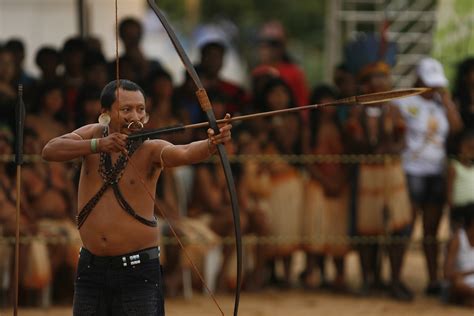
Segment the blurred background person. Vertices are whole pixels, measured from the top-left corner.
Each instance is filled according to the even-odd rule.
[[[69,127],[69,123],[66,118],[63,92],[61,84],[55,83],[49,83],[38,88],[37,102],[35,108],[31,111],[33,114],[27,116],[25,125],[35,130],[38,135],[39,141],[42,147],[51,139],[60,135],[64,134]]]
[[[17,197],[15,170],[15,164],[0,159],[0,237],[5,238],[14,238],[16,229],[16,206],[17,198],[19,198],[21,207],[19,221],[21,237],[34,237],[37,231],[36,222],[36,217],[33,210],[29,204],[25,192],[21,190],[21,196]],[[45,240],[23,244],[20,244],[20,255],[19,268],[21,272],[19,282],[19,295],[20,299],[28,304],[38,304],[38,290],[43,288],[47,285],[51,278],[50,268],[48,259],[46,255],[46,243]],[[0,305],[8,305],[12,303],[14,295],[13,289],[14,271],[13,267],[14,257],[14,244],[2,242],[0,245],[0,281]],[[9,155],[13,154],[13,148],[14,140],[13,135],[8,127],[4,126],[0,126],[0,155]]]
[[[147,104],[149,117],[149,121],[146,125],[147,128],[154,129],[175,126],[188,120],[188,116],[184,113],[183,109],[178,106],[177,99],[173,85],[173,80],[170,73],[161,68],[155,70],[148,76],[146,88],[148,93],[147,100]],[[179,133],[165,134],[160,137],[174,143],[183,144],[192,141],[193,137],[193,130],[187,130]]]
[[[101,89],[95,86],[85,85],[78,96],[76,110],[74,118],[75,118],[74,125],[77,128],[84,125],[96,123],[101,112],[101,108],[100,99]]]
[[[42,46],[36,53],[35,62],[40,71],[38,79],[40,84],[51,82],[58,82],[60,79],[58,72],[59,67],[61,63],[61,58],[60,54],[54,47],[48,46]]]
[[[100,89],[106,85],[110,81],[107,66],[106,60],[104,56],[101,52],[93,51],[87,51],[84,56],[84,84],[90,86]]]
[[[445,261],[444,270],[445,276],[448,282],[448,300],[452,302],[464,304],[472,308],[474,307],[474,210],[471,204],[469,214],[465,218],[463,226],[458,228],[449,242]]]
[[[6,125],[11,129],[9,130],[14,130],[15,126],[15,111],[14,106],[16,105],[17,91],[16,87],[14,85],[15,67],[13,54],[8,50],[1,46],[0,47],[0,124]]]
[[[271,185],[269,172],[265,162],[261,162],[255,159],[249,158],[234,168],[237,176],[237,187],[241,212],[245,212],[248,222],[248,227],[244,233],[247,237],[250,235],[259,238],[263,238],[268,237],[270,233],[268,216],[270,212],[268,198],[271,192]],[[268,246],[263,242],[259,242],[255,245],[246,245],[244,249],[252,264],[247,264],[245,268],[245,275],[243,283],[246,290],[253,291],[262,290],[266,284],[266,275],[265,264],[268,258]],[[263,146],[249,131],[241,131],[238,135],[238,155],[257,155],[262,154]]]
[[[333,82],[337,90],[337,99],[347,98],[353,96],[357,94],[357,86],[356,81],[353,74],[351,73],[346,64],[342,63],[335,68],[333,78]],[[336,107],[339,121],[342,123],[347,119],[350,111],[350,105],[340,105]]]
[[[22,188],[25,193],[32,213],[34,213],[35,223],[38,228],[37,235],[45,240],[53,240],[57,242],[50,242],[44,250],[47,261],[42,262],[51,272],[51,279],[43,284],[36,286],[38,290],[44,291],[43,295],[47,296],[46,304],[52,303],[72,304],[74,274],[78,259],[77,254],[81,245],[80,237],[75,225],[75,205],[76,199],[72,177],[72,173],[68,171],[63,164],[54,163],[49,165],[40,160],[31,160],[24,164],[22,170]],[[24,153],[31,156],[39,154],[41,150],[39,136],[33,129],[26,128],[24,132]]]
[[[64,43],[62,48],[61,55],[63,70],[62,76],[60,81],[63,87],[64,93],[64,103],[66,115],[68,119],[71,119],[74,114],[75,109],[74,109],[80,89],[84,82],[84,59],[86,52],[86,45],[84,41],[81,37],[69,37]]]
[[[279,21],[275,20],[266,23],[262,26],[259,32],[258,55],[259,65],[264,65],[271,66],[277,69],[281,77],[290,87],[295,99],[295,104],[298,106],[308,105],[309,92],[304,71],[298,66],[290,55],[286,47],[287,39],[286,33],[282,25]]]
[[[120,21],[119,28],[119,36],[124,48],[123,54],[119,57],[120,63],[125,62],[128,64],[129,70],[131,72],[131,76],[123,76],[122,71],[119,72],[122,78],[128,79],[138,83],[142,84],[144,79],[157,69],[161,67],[161,63],[157,60],[148,58],[143,51],[141,46],[143,35],[143,28],[140,20],[132,17],[125,17]],[[116,65],[116,60],[109,63],[109,73],[112,78],[109,79],[115,79]]]
[[[464,126],[467,127],[473,128],[474,124],[474,57],[469,57],[464,60],[459,64],[454,84],[453,96],[458,108],[464,123]]]
[[[473,215],[469,212],[473,212],[474,208],[474,131],[471,129],[467,129],[460,135],[459,139],[458,150],[455,157],[450,160],[447,179],[447,200],[450,212],[451,227],[453,231],[463,226],[465,216]]]
[[[17,84],[22,84],[27,91],[35,82],[35,78],[25,70],[23,65],[25,58],[26,53],[25,49],[25,45],[23,41],[19,38],[11,38],[6,42],[5,47],[8,50],[13,54],[14,58],[15,67],[15,71],[14,82]]]
[[[245,112],[249,102],[249,97],[244,89],[237,84],[223,78],[221,73],[224,63],[224,59],[227,52],[229,43],[223,31],[214,26],[206,26],[198,29],[196,43],[200,52],[200,59],[198,63],[198,67],[201,72],[201,78],[206,89],[216,91],[226,99],[225,106],[226,113],[232,114]]]
[[[268,82],[275,78],[279,78],[280,76],[279,71],[275,68],[271,66],[266,65],[262,65],[254,68],[251,73],[251,104],[249,107],[249,112],[254,113],[263,112],[264,100],[261,100],[263,90]],[[251,125],[252,121],[249,122]]]
[[[428,87],[432,89],[423,94],[401,99],[395,101],[404,117],[407,126],[406,135],[406,147],[403,153],[403,166],[407,176],[407,181],[414,213],[421,211],[423,226],[423,246],[428,270],[429,280],[425,291],[427,295],[440,295],[440,290],[438,264],[439,257],[437,235],[439,225],[443,209],[446,204],[446,144],[449,134],[454,134],[460,131],[462,127],[462,121],[448,90],[448,81],[445,75],[441,64],[433,58],[426,57],[419,61],[417,68],[417,77],[414,87]]]
[[[191,200],[189,208],[189,216],[212,230],[213,233],[223,238],[228,238],[233,236],[234,230],[232,212],[232,206],[224,173],[218,160],[209,163],[196,165],[194,169],[194,180]],[[229,264],[233,262],[232,257],[235,250],[234,245],[229,243],[224,243],[220,252],[222,260],[218,266],[215,288],[217,292],[227,292],[236,286],[235,279],[227,273]],[[244,213],[240,213],[241,229],[244,232],[247,228],[247,218]],[[228,145],[227,148],[228,152],[232,153],[233,147]]]
[[[350,248],[347,240],[349,231],[349,210],[350,190],[346,165],[336,162],[317,162],[306,167],[310,177],[305,189],[305,221],[304,229],[305,235],[304,247],[306,254],[306,269],[303,275],[303,284],[309,288],[315,288],[315,268],[320,269],[320,287],[329,287],[337,291],[346,291],[345,280],[344,258]],[[310,150],[307,154],[320,155],[343,155],[345,151],[341,126],[338,119],[336,107],[328,106],[316,111],[312,111],[310,117]],[[312,104],[336,101],[337,96],[336,91],[327,85],[319,85],[314,88],[311,99]],[[336,270],[336,278],[329,284],[327,280],[325,263],[327,257],[332,257]]]
[[[388,101],[382,104],[357,106],[353,107],[345,126],[349,152],[358,154],[381,155],[382,159],[373,162],[364,160],[358,164],[355,201],[355,233],[360,236],[382,236],[400,238],[395,242],[391,242],[386,246],[377,241],[358,244],[363,280],[361,294],[372,294],[384,289],[395,299],[403,301],[413,301],[413,293],[400,278],[413,221],[405,176],[401,161],[401,154],[405,147],[405,123],[398,107]],[[361,34],[358,38],[348,44],[345,50],[346,63],[356,77],[360,93],[364,94],[388,91],[392,88],[390,74],[396,59],[396,45],[372,34]],[[388,254],[390,265],[390,282],[387,288],[383,283],[381,277],[382,245]]]
[[[302,118],[299,113],[290,113],[286,115],[269,117],[261,121],[262,124],[255,139],[264,145],[262,152],[268,155],[275,155],[273,160],[266,166],[270,176],[270,191],[268,197],[268,211],[267,216],[270,236],[275,241],[268,246],[268,256],[270,272],[270,284],[278,287],[287,288],[294,286],[291,277],[291,271],[294,253],[301,248],[301,235],[304,206],[304,189],[303,178],[300,165],[285,159],[279,159],[277,155],[288,155],[301,154],[303,150],[302,138],[303,130]],[[264,88],[262,98],[265,111],[287,109],[295,106],[295,101],[290,88],[282,79],[276,78],[268,82]],[[277,275],[274,264],[280,260],[283,264],[283,275]]]

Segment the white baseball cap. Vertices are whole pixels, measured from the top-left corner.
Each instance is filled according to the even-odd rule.
[[[223,30],[217,26],[213,25],[206,25],[201,27],[195,32],[194,37],[195,42],[196,46],[200,49],[206,45],[212,43],[220,44],[226,49],[229,45],[229,40],[227,36]]]
[[[430,57],[426,57],[421,60],[418,64],[417,69],[417,75],[423,82],[426,86],[431,88],[442,87],[448,87],[448,81],[444,73],[443,67],[440,62]]]

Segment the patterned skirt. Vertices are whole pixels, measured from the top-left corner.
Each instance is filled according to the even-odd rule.
[[[382,165],[374,164],[361,164],[359,171],[356,207],[357,207],[356,224],[357,233],[361,235],[377,235],[396,232],[404,229],[412,223],[412,214],[408,191],[407,190],[406,178],[399,160],[393,160]]]
[[[302,175],[294,170],[289,170],[284,173],[272,178],[271,184],[272,186],[270,195],[268,199],[268,209],[266,210],[270,231],[270,235],[269,256],[288,256],[301,247],[301,237],[304,203],[304,184]]]
[[[303,230],[304,249],[309,252],[313,252],[335,256],[343,256],[350,250],[348,237],[349,229],[349,210],[350,192],[348,187],[344,188],[340,195],[336,196],[327,196],[319,182],[310,180],[306,186],[305,195],[305,210]]]

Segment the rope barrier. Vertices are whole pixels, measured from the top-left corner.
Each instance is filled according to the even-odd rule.
[[[229,155],[229,160],[234,163],[243,163],[249,161],[255,161],[263,163],[284,162],[304,164],[323,163],[334,163],[353,164],[362,163],[367,164],[374,163],[384,163],[401,159],[400,155],[376,154],[353,154],[331,155],[314,155],[310,154],[298,155],[287,155],[265,154],[253,154],[251,155]],[[24,162],[47,162],[42,159],[41,155],[24,155]],[[14,160],[14,155],[4,155],[0,155],[0,163],[13,162]],[[205,162],[218,162],[218,157],[212,157]],[[449,159],[455,158],[458,156],[450,156],[446,158]]]
[[[410,242],[411,245],[419,245],[425,243],[446,243],[448,240],[441,240],[433,237],[424,239],[411,240],[410,236],[391,236],[387,235],[369,236],[320,236],[316,235],[308,236],[300,236],[249,236],[243,237],[243,243],[247,245],[263,244],[266,245],[278,245],[291,244],[308,245],[322,243],[359,245],[364,244],[388,244],[404,242]],[[399,155],[389,155],[385,154],[373,155],[349,154],[337,155],[269,155],[262,154],[258,155],[233,155],[229,156],[229,160],[234,163],[244,163],[248,161],[256,161],[262,163],[285,162],[300,164],[329,163],[356,164],[358,163],[371,164],[379,164],[401,159]],[[22,236],[19,243],[26,244],[37,239],[43,240],[48,244],[63,244],[76,243],[81,240],[72,240],[64,236],[57,237],[53,236]],[[42,162],[47,163],[40,155],[24,155],[24,162]],[[183,241],[188,245],[209,245],[203,240],[190,240],[183,236]],[[163,245],[172,245],[177,243],[175,239],[164,236],[161,239]],[[15,240],[14,237],[0,237],[0,244],[14,244]],[[0,155],[0,162],[14,162],[14,155]],[[225,237],[220,239],[220,244],[234,244],[234,237]],[[209,163],[217,161],[218,157],[213,157],[205,162]]]
[[[408,236],[389,236],[385,235],[371,236],[341,236],[335,235],[331,236],[244,236],[242,240],[245,245],[283,245],[290,244],[307,245],[323,243],[356,245],[369,244],[383,244],[387,245],[405,242],[415,245],[426,243],[438,243],[443,244],[447,242],[447,239],[438,239],[433,237],[429,237],[425,239],[420,238],[413,240]],[[51,245],[59,245],[76,244],[82,240],[78,239],[73,239],[63,236],[39,236],[24,236],[20,237],[20,243],[25,245],[30,243],[35,240],[43,241]],[[201,239],[191,239],[184,237],[181,238],[185,245],[198,246],[205,246],[214,245],[215,242],[210,243]],[[177,241],[171,237],[160,237],[161,245],[176,245]],[[15,244],[15,237],[0,237],[0,244]],[[232,245],[234,242],[234,237],[225,237],[220,239],[220,244]]]

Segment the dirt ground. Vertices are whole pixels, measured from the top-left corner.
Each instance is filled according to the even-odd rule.
[[[413,303],[401,303],[382,296],[378,297],[362,298],[353,294],[339,295],[324,291],[310,291],[296,290],[284,291],[270,290],[255,294],[243,293],[241,298],[239,316],[281,316],[286,315],[299,316],[314,315],[337,316],[353,315],[376,316],[382,315],[387,316],[439,316],[470,316],[474,315],[474,310],[462,307],[447,305],[436,299],[425,297],[423,293],[427,278],[424,259],[419,245],[412,248],[408,253],[403,271],[403,279],[417,295]],[[219,310],[210,298],[194,292],[192,299],[175,298],[166,300],[166,315],[220,315]],[[71,307],[53,307],[44,309],[20,309],[18,315],[23,316],[66,316],[71,315]],[[346,267],[348,284],[355,291],[360,283],[358,259],[355,253],[351,253],[347,258]],[[233,309],[233,296],[218,296],[217,300],[226,315],[232,315]],[[297,254],[294,274],[297,275],[301,267],[302,256]],[[444,220],[439,236],[444,239],[447,237],[448,228]],[[0,310],[0,316],[13,315],[13,310]],[[420,237],[419,223],[414,234],[414,240]],[[384,275],[388,275],[389,269],[385,263],[384,270]],[[329,274],[333,273],[331,268]]]
[[[243,294],[241,298],[239,316],[281,316],[285,315],[300,316],[314,316],[318,315],[333,316],[357,315],[370,316],[397,316],[401,315],[406,316],[412,315],[417,316],[466,316],[474,314],[474,310],[452,306],[447,306],[434,299],[430,299],[420,296],[412,303],[398,303],[385,298],[378,298],[362,299],[352,296],[341,296],[325,293],[307,293],[300,291],[282,292],[268,291],[261,294]],[[195,296],[190,300],[174,299],[166,301],[166,315],[193,315],[197,316],[220,315],[219,311],[210,298],[202,296]],[[20,309],[18,315],[23,316],[64,316],[71,315],[71,307],[43,309]],[[217,297],[219,304],[222,308],[225,315],[232,315],[233,303],[233,297]],[[12,310],[0,311],[1,316],[13,315]]]

